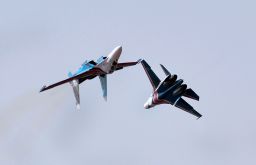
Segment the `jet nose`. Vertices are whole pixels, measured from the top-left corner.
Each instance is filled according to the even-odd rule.
[[[118,54],[121,54],[122,50],[122,46],[119,46],[114,49],[117,51],[114,51]]]
[[[108,56],[109,61],[117,61],[119,58],[121,54],[122,50],[122,46],[119,46],[115,48]]]
[[[149,109],[149,106],[147,102],[144,104],[144,108],[146,109]]]

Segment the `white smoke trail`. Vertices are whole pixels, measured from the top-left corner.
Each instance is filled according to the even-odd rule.
[[[43,131],[47,131],[47,127],[51,122],[54,118],[55,114],[62,110],[65,105],[65,101],[67,98],[69,92],[67,87],[63,86],[55,89],[54,91],[49,91],[42,93],[38,93],[38,91],[29,92],[21,96],[8,105],[6,108],[1,108],[0,113],[0,162],[4,162],[8,164],[18,163],[18,161],[23,160],[27,154],[33,152],[33,145],[36,140],[41,137]]]

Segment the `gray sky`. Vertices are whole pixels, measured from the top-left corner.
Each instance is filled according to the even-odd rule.
[[[202,165],[209,164],[255,164],[256,143],[255,96],[256,91],[253,86],[256,82],[255,74],[256,14],[255,8],[256,2],[247,0],[243,1],[226,0],[206,1],[201,0],[189,1],[160,1],[154,2],[144,1],[70,1],[50,0],[38,1],[22,0],[0,1],[0,65],[1,73],[0,92],[0,164],[20,165],[37,164],[88,164],[92,165],[105,164],[115,165],[126,164],[146,165],[193,164]],[[75,71],[85,59],[96,59],[102,55],[106,55],[117,45],[123,45],[123,51],[120,61],[133,61],[144,57],[161,79],[165,77],[159,65],[164,64],[171,72],[175,73],[200,95],[200,102],[189,101],[203,116],[199,121],[193,116],[168,105],[162,105],[146,111],[142,106],[153,89],[140,65],[116,72],[108,77],[108,102],[103,100],[98,78],[81,84],[81,111],[76,111],[72,90],[68,84],[43,93],[37,93],[43,84],[49,84],[66,78],[68,71]]]

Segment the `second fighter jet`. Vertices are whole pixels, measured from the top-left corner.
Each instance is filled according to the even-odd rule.
[[[197,112],[194,108],[185,101],[182,97],[183,96],[199,101],[199,96],[190,88],[187,89],[187,85],[183,84],[183,80],[181,79],[177,80],[177,75],[171,75],[171,74],[162,64],[161,66],[166,75],[165,79],[161,81],[160,80],[150,67],[145,60],[142,60],[141,63],[153,87],[153,92],[147,101],[144,105],[144,108],[148,109],[155,106],[155,105],[164,104],[170,104],[175,106],[199,118],[203,115]]]

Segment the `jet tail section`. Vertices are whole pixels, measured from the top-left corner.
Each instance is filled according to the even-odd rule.
[[[103,94],[103,98],[107,101],[107,75],[106,74],[104,75],[99,76],[100,81],[102,89]]]
[[[202,115],[195,110],[194,109],[192,106],[187,103],[184,99],[180,98],[175,102],[175,106],[193,115],[199,118],[202,116]]]
[[[79,83],[77,79],[70,81],[70,83],[73,89],[74,94],[76,101],[76,105],[77,109],[80,109],[80,102],[79,87]]]
[[[183,96],[193,99],[199,101],[199,96],[190,88],[188,89],[184,92]]]
[[[166,76],[171,75],[171,74],[161,63],[160,65],[162,69],[166,75]]]

